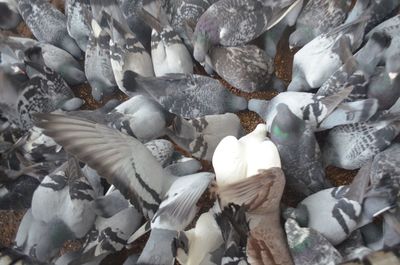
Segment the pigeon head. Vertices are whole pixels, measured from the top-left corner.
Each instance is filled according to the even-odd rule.
[[[0,2],[0,28],[3,29],[8,30],[13,28],[16,27],[21,20],[21,18],[17,11],[13,11],[7,3],[7,1],[5,2]]]
[[[273,142],[284,143],[288,143],[291,139],[295,139],[301,136],[305,129],[305,122],[292,113],[287,105],[283,103],[279,103],[277,107],[277,113],[272,123],[271,128],[271,138]]]

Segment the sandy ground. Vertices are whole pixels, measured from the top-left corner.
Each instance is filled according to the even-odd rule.
[[[0,245],[11,246],[16,234],[20,222],[25,211],[0,211]],[[284,38],[279,44],[278,53],[275,59],[275,70],[278,77],[287,83],[290,81],[293,56],[293,53],[288,49],[287,38]],[[91,97],[89,85],[84,84],[73,88],[76,95],[84,99],[85,103],[82,109],[94,109],[101,106],[111,98],[106,98],[101,102],[97,102]],[[356,172],[354,171],[348,171],[332,167],[327,168],[327,177],[336,185],[342,185],[350,183]],[[112,264],[114,265],[121,264],[129,253],[138,253],[143,247],[147,237],[145,236],[136,242],[132,249],[121,251],[121,253],[111,255],[104,260],[101,264]],[[250,132],[255,128],[257,124],[263,122],[261,118],[256,113],[247,111],[237,113],[246,132]],[[225,86],[236,94],[249,98],[254,98],[269,99],[277,94],[271,91],[252,93],[250,94],[241,92],[234,88],[229,86],[225,81],[220,80]],[[212,196],[207,192],[199,202],[200,212],[207,211],[212,204]],[[7,32],[5,34],[33,37],[28,28],[22,22],[15,31]],[[283,198],[284,203],[290,205],[295,205],[296,201],[291,195],[291,191],[285,191]],[[73,250],[79,248],[80,244],[79,240],[74,242],[67,242],[62,252]],[[112,97],[122,100],[127,98],[121,93],[117,93]],[[62,9],[63,5],[61,1],[51,1],[55,2],[56,6]],[[205,168],[212,169],[210,163],[203,162]],[[198,65],[196,69],[197,74],[203,72]]]

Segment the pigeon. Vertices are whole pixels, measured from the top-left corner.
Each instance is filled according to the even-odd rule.
[[[261,36],[263,41],[263,48],[267,55],[271,57],[271,58],[275,58],[276,56],[279,41],[280,41],[287,27],[291,27],[295,25],[298,17],[303,8],[304,0],[302,0],[295,2],[297,3],[289,13],[277,24],[272,28],[266,32]]]
[[[81,99],[75,97],[72,91],[60,76],[49,68],[34,62],[26,62],[32,72],[29,82],[28,81],[23,90],[19,93],[17,105],[17,109],[20,116],[20,127],[26,130],[33,126],[31,113],[38,112],[50,112],[60,108],[64,110],[74,110],[79,108],[84,103]]]
[[[345,64],[336,71],[318,90],[317,95],[325,96],[329,96],[343,88],[343,87],[350,86],[354,87],[352,92],[345,101],[354,101],[360,99],[368,99],[368,86],[370,78],[375,72],[375,70],[385,50],[390,45],[391,37],[383,33],[375,33],[368,41],[366,45],[358,52],[355,59],[352,54],[347,45],[341,43],[341,47],[342,57]],[[363,56],[357,56],[359,54],[363,54]]]
[[[218,74],[221,77],[234,87],[245,92],[253,92],[261,90],[266,90],[268,84],[271,79],[274,72],[274,68],[273,59],[267,56],[264,51],[253,45],[246,45],[238,47],[214,47],[210,50],[209,57],[210,65]]]
[[[225,243],[223,255],[220,263],[216,263],[222,265],[235,263],[236,264],[249,264],[247,260],[246,252],[247,242],[247,238],[249,234],[249,225],[246,219],[246,211],[244,206],[239,207],[238,205],[232,204],[227,205],[229,206],[225,206],[221,213],[217,213],[215,218],[221,230],[223,239]]]
[[[17,250],[11,248],[7,248],[2,246],[0,246],[0,264],[5,265],[19,264],[22,265],[46,265],[46,263],[43,263],[38,261],[34,259],[30,256],[22,253]]]
[[[299,203],[296,209],[286,209],[283,214],[285,219],[292,218],[296,220],[300,226],[314,229],[329,241],[332,245],[337,245],[344,241],[355,230],[366,223],[361,223],[360,219],[362,212],[362,203],[369,180],[369,171],[372,163],[367,163],[360,171],[349,186],[341,186],[322,190],[309,196]]]
[[[0,29],[7,30],[15,29],[19,24],[22,20],[22,19],[19,13],[17,0],[4,0],[0,1]]]
[[[256,38],[275,25],[281,20],[296,6],[297,2],[292,0],[288,1],[258,1],[256,0],[231,2],[227,0],[218,1],[210,6],[201,16],[197,22],[193,36],[194,50],[193,56],[199,63],[203,63],[207,54],[212,47],[217,45],[228,46],[237,46],[242,45]]]
[[[177,178],[171,185],[164,197],[160,206],[151,223],[151,231],[150,236],[138,260],[138,264],[173,264],[175,251],[172,245],[175,239],[178,235],[178,231],[184,230],[190,223],[196,215],[198,208],[196,204],[199,199],[210,183],[214,178],[214,174],[207,172],[201,172]]]
[[[102,215],[97,215],[93,228],[89,231],[81,253],[78,257],[68,264],[78,264],[93,263],[100,264],[101,260],[105,258],[109,254],[117,252],[121,250],[125,247],[127,239],[139,228],[143,216],[133,206],[129,206],[128,202],[125,199],[126,206],[122,209],[118,209],[118,211],[114,212],[116,209],[109,208],[110,210],[103,211]],[[109,198],[115,193],[119,194],[115,197],[111,197],[111,200],[124,200],[124,197],[117,190],[105,196]],[[97,198],[95,201],[95,206],[97,203]]]
[[[366,36],[366,38],[371,38],[374,33],[378,32],[382,32],[390,36],[392,39],[390,46],[387,48],[384,54],[383,61],[385,61],[387,65],[391,65],[392,61],[391,57],[396,57],[398,53],[400,46],[400,39],[399,35],[400,29],[400,15],[397,15],[385,21],[378,25],[369,32]],[[397,63],[397,67],[399,67],[400,63]],[[361,57],[364,54],[360,54]]]
[[[68,35],[67,26],[67,19],[64,15],[48,2],[44,0],[18,0],[19,9],[22,17],[34,35],[39,41],[49,43],[65,50],[76,58],[81,58],[81,51],[75,41]]]
[[[108,7],[111,14],[104,12],[102,14],[107,21],[107,29],[110,33],[111,38],[110,41],[110,60],[115,79],[121,91],[126,92],[123,83],[124,74],[128,71],[132,71],[139,75],[147,77],[155,76],[150,55],[136,37],[133,32],[131,32],[121,11],[116,0],[108,2]]]
[[[163,136],[166,132],[166,128],[170,125],[174,116],[163,109],[161,105],[154,100],[148,97],[140,95],[138,95],[129,99],[116,107],[111,113],[111,119],[113,123],[113,127],[134,137],[144,142]],[[122,114],[123,116],[118,119],[113,118],[113,114]]]
[[[398,251],[398,246],[396,246],[392,248],[387,248],[377,251],[373,252],[362,258],[358,258],[345,263],[341,263],[344,265],[356,265],[371,264],[375,265],[376,264],[386,264],[384,263],[392,264],[396,264],[400,263],[400,259]]]
[[[162,77],[142,77],[132,71],[126,71],[124,78],[124,85],[128,94],[143,93],[147,93],[168,111],[172,113],[187,119],[192,119],[207,115],[222,114],[228,112],[236,112],[247,108],[247,100],[228,91],[219,81],[209,77],[193,74],[169,74]]]
[[[120,7],[123,14],[130,29],[136,36],[145,49],[150,53],[151,47],[150,49],[151,43],[151,35],[152,29],[148,24],[144,23],[140,16],[140,12],[142,8],[147,5],[143,5],[143,1],[119,0]],[[152,1],[149,3],[151,6]],[[150,11],[152,10],[147,10]]]
[[[357,19],[366,13],[370,15],[365,31],[365,32],[369,32],[370,30],[389,17],[399,9],[400,3],[398,0],[390,0],[386,1],[374,0],[357,0],[354,6],[347,16],[345,23],[349,23]]]
[[[246,179],[244,175],[240,180],[226,184],[219,181],[217,172],[216,170],[217,182],[217,194],[222,201],[229,202],[245,207],[250,231],[247,240],[247,245],[246,249],[247,259],[249,264],[293,264],[286,241],[286,237],[280,223],[280,213],[279,206],[285,183],[285,177],[282,170],[278,167],[271,167],[267,169],[260,168],[258,173]]]
[[[145,10],[143,10],[141,18],[146,21],[147,24],[151,25],[153,29],[151,35],[151,57],[155,76],[162,76],[171,73],[193,73],[193,65],[192,58],[188,50],[178,35],[171,26],[168,21],[167,15],[162,7],[160,10],[159,19],[155,18]]]
[[[325,238],[317,231],[311,228],[304,227],[300,227],[298,223],[294,219],[288,218],[285,223],[285,230],[287,237],[291,255],[292,255],[294,263],[298,265],[303,264],[313,265],[326,264],[326,265],[331,264],[332,265],[340,263],[342,261],[342,257],[338,250]]]
[[[267,137],[266,124],[258,124],[254,131],[240,138],[239,140],[233,136],[227,136],[221,140],[215,150],[212,161],[218,185],[225,185],[235,183],[243,178],[250,177],[257,174],[260,169],[267,169],[271,167],[281,167],[281,162],[277,147]]]
[[[36,114],[38,127],[44,128],[44,133],[52,137],[56,142],[61,144],[67,152],[71,152],[94,169],[111,184],[115,186],[143,215],[147,220],[155,219],[151,222],[156,228],[180,230],[184,229],[183,224],[190,222],[196,212],[193,206],[207,186],[213,174],[203,172],[182,177],[178,177],[168,174],[161,166],[146,147],[135,138],[103,125],[79,118],[53,114]],[[173,214],[169,212],[175,208],[180,209]],[[94,141],[81,141],[82,137]],[[74,135],[81,135],[76,139]],[[182,189],[183,182],[186,188]],[[100,142],[94,139],[101,139]]]
[[[387,148],[400,132],[400,117],[398,113],[390,113],[373,120],[338,126],[330,130],[322,149],[324,164],[351,170],[359,168],[367,161],[372,158],[377,154]]]
[[[34,192],[32,200],[32,206],[25,215],[18,230],[15,242],[17,248],[41,261],[48,261],[55,256],[66,240],[84,237],[92,226],[95,219],[95,215],[92,205],[94,197],[94,191],[81,171],[78,162],[71,157],[69,160],[51,174],[45,177],[39,186]]]
[[[327,129],[320,125],[328,117],[351,92],[353,88],[349,87],[342,90],[333,95],[326,97],[320,96],[310,93],[289,91],[280,93],[269,101],[258,99],[251,99],[248,105],[248,109],[257,113],[263,120],[267,122],[267,127],[268,131],[271,131],[271,124],[277,113],[277,107],[281,102],[287,105],[292,113],[301,119],[302,119],[314,129],[322,130]],[[354,119],[355,114],[351,117]],[[376,113],[374,112],[371,116]]]
[[[84,66],[87,79],[92,89],[92,96],[96,101],[100,101],[103,96],[113,93],[118,88],[111,65],[110,54],[110,36],[98,23],[95,19],[92,19],[91,24],[92,29],[89,35],[85,56],[85,62]]]
[[[90,25],[91,21],[90,19],[92,15],[91,12],[90,0],[65,0],[65,7],[67,19],[67,29],[70,36],[74,39],[81,50],[85,52],[88,43],[90,31],[91,31]]]
[[[282,168],[285,174],[287,186],[297,193],[295,195],[301,195],[302,199],[318,191],[332,187],[332,186],[326,178],[324,168],[322,164],[321,153],[318,143],[315,137],[313,129],[309,126],[301,119],[294,115],[286,104],[280,103],[277,107],[277,114],[272,122],[270,137],[278,149],[281,158]]]
[[[292,72],[292,80],[288,87],[288,91],[308,91],[314,88],[319,88],[344,62],[339,58],[340,48],[340,39],[347,36],[350,40],[350,47],[351,51],[355,50],[361,45],[365,27],[367,20],[366,16],[359,19],[351,23],[339,26],[328,32],[320,35],[315,38],[298,51],[294,56]]]
[[[220,228],[215,220],[213,209],[199,216],[194,228],[187,231],[181,232],[176,240],[177,241],[176,245],[181,246],[181,247],[177,249],[177,259],[181,264],[192,265],[198,265],[206,263],[209,264],[220,264],[220,260],[214,254],[221,246],[224,242]],[[188,247],[187,251],[184,250],[185,246]]]
[[[165,167],[172,161],[174,153],[174,148],[173,143],[167,140],[163,139],[156,139],[145,143],[144,145],[145,145],[156,159],[161,165],[161,166]]]
[[[37,57],[40,52],[45,65],[61,75],[66,82],[70,85],[77,85],[83,83],[86,79],[85,74],[82,69],[82,67],[76,59],[70,54],[64,50],[50,44],[36,41],[32,39],[19,37],[13,37],[5,36],[0,34],[0,52],[2,53],[4,61],[3,60],[2,64],[10,63],[8,64],[23,63],[27,56],[31,60]]]
[[[22,175],[15,180],[10,182],[0,183],[0,210],[16,210],[27,209],[31,207],[32,196],[34,192],[40,183],[37,179],[26,175]]]
[[[338,1],[315,0],[313,1],[309,1],[304,7],[297,19],[296,24],[296,30],[289,36],[289,45],[291,48],[298,47],[302,47],[319,35],[324,34],[341,25],[346,20],[347,13],[350,9],[352,1],[348,0],[344,1]]]
[[[210,161],[219,142],[225,137],[229,135],[236,137],[239,137],[243,135],[243,129],[237,116],[231,113],[225,113],[227,114],[211,115],[207,115],[202,117],[189,120],[186,120],[178,116],[175,117],[170,127],[166,131],[166,135],[180,147],[191,153],[191,155],[199,159]]]
[[[399,158],[400,150],[400,144],[395,143],[375,156],[371,168],[370,179],[371,177],[371,184],[368,191],[366,192],[363,206],[366,213],[372,218],[378,215],[383,211],[385,211],[391,208],[397,207],[397,201],[399,196],[400,188],[399,168],[398,165],[400,162]]]
[[[383,246],[386,247],[394,247],[399,245],[400,243],[400,233],[399,229],[400,225],[399,219],[400,215],[399,204],[398,202],[397,205],[395,209],[394,210],[385,212],[383,215],[384,220],[383,225]]]

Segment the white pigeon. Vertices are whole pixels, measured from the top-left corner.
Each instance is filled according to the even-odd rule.
[[[260,169],[268,169],[272,167],[281,167],[281,163],[278,151],[274,143],[267,138],[267,124],[258,124],[254,131],[244,136],[238,140],[235,136],[228,136],[221,140],[214,153],[212,161],[215,172],[218,185],[225,185],[234,183],[239,180],[258,174]]]

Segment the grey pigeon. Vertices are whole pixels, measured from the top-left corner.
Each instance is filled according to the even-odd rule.
[[[173,143],[169,141],[164,139],[156,139],[145,143],[145,145],[160,164],[164,167],[166,166],[172,161],[174,153],[174,148]]]
[[[326,178],[324,169],[322,164],[321,153],[318,143],[314,135],[313,129],[309,126],[304,121],[293,114],[286,104],[280,103],[277,107],[277,114],[272,122],[271,129],[271,139],[277,147],[281,158],[282,168],[285,174],[287,186],[293,190],[299,196],[303,199],[307,196],[324,189],[333,187]]]
[[[15,29],[22,20],[21,16],[20,16],[18,8],[18,4],[16,0],[2,0],[0,3],[0,29],[7,30]]]
[[[160,7],[159,18],[155,18],[145,10],[142,11],[141,19],[153,27],[151,38],[151,55],[155,76],[162,76],[171,73],[193,73],[193,63],[192,58],[188,50],[178,35],[171,26],[168,21],[167,15],[162,7],[161,9]]]
[[[321,86],[344,62],[340,59],[339,53],[340,51],[340,39],[344,37],[350,38],[350,47],[351,51],[355,50],[361,45],[365,27],[367,20],[365,16],[353,22],[339,26],[328,32],[318,36],[308,43],[295,54],[293,62],[292,75],[292,80],[288,87],[288,91],[307,91]]]
[[[392,80],[389,75],[387,70],[387,66],[385,67],[378,67],[375,72],[371,77],[370,82],[368,86],[368,97],[373,98],[377,98],[379,106],[378,110],[387,110],[393,106],[400,97],[400,91],[398,88],[400,84],[400,75],[398,75]]]
[[[209,64],[218,74],[221,77],[234,87],[245,92],[252,92],[260,90],[266,90],[268,84],[271,79],[274,72],[274,68],[273,59],[267,56],[264,51],[253,45],[246,45],[238,47],[215,47],[210,50],[209,57]]]
[[[45,177],[34,193],[32,200],[32,207],[25,215],[18,230],[15,242],[17,248],[41,261],[47,261],[55,256],[66,240],[80,238],[84,237],[92,226],[95,219],[95,215],[92,205],[94,197],[94,191],[81,171],[78,162],[71,158],[65,163],[51,174]]]
[[[250,99],[248,109],[255,112],[266,121],[269,132],[271,129],[271,124],[278,111],[277,112],[277,107],[281,102],[287,105],[292,113],[309,124],[314,129],[327,129],[319,125],[330,115],[349,94],[353,88],[347,88],[328,97],[319,96],[311,93],[303,92],[295,92],[289,91],[280,93],[269,101],[257,99]]]
[[[220,114],[228,112],[236,112],[247,108],[247,100],[228,91],[218,80],[205,76],[190,74],[171,74],[155,78],[148,78],[142,77],[131,71],[126,71],[124,78],[124,86],[129,94],[140,93],[148,93],[168,111],[179,116],[190,119],[207,115]]]
[[[90,25],[91,21],[90,19],[92,16],[91,11],[90,0],[65,0],[65,7],[67,19],[67,29],[70,36],[74,39],[81,50],[85,52],[87,45],[91,29]]]
[[[35,54],[41,52],[41,54],[45,65],[61,75],[69,85],[77,85],[83,83],[86,79],[85,74],[83,71],[82,67],[76,59],[70,54],[64,50],[50,44],[36,41],[32,39],[19,37],[13,37],[5,36],[0,34],[0,52],[2,53],[3,59],[2,63],[6,64],[23,63],[26,56],[30,57],[38,55]]]
[[[110,47],[109,43],[111,38],[104,28],[102,28],[94,18],[91,22],[92,29],[89,35],[85,56],[85,73],[88,81],[92,89],[92,95],[95,100],[99,101],[105,95],[110,94],[118,88],[111,65],[110,54]]]
[[[129,0],[119,0],[120,7],[123,14],[130,29],[136,36],[140,42],[147,51],[150,51],[151,40],[151,36],[152,28],[142,21],[139,15],[139,11],[143,8],[143,0],[137,0],[133,1]],[[150,3],[154,1],[150,1],[149,5]]]
[[[50,136],[63,146],[67,152],[71,152],[94,169],[103,177],[107,178],[108,182],[113,185],[142,212],[145,218],[150,219],[154,217],[156,213],[161,223],[167,220],[167,228],[172,229],[168,223],[174,221],[178,228],[182,230],[182,222],[188,224],[196,211],[191,202],[196,203],[199,197],[209,183],[210,179],[202,175],[210,173],[196,174],[178,178],[165,171],[151,153],[144,145],[134,138],[116,130],[97,123],[82,119],[60,115],[37,115],[39,127],[45,128],[44,133]],[[181,209],[171,214],[170,209]],[[186,189],[181,187],[182,183],[186,183]],[[188,188],[193,181],[192,189]],[[163,219],[164,215],[168,216],[168,219]],[[90,141],[81,139],[93,139]]]
[[[383,22],[371,30],[365,37],[369,38],[376,32],[382,32],[392,37],[391,45],[386,50],[384,55],[383,60],[386,64],[389,75],[390,73],[391,80],[395,78],[400,70],[400,61],[399,57],[400,39],[399,35],[400,29],[400,15],[397,15]],[[360,56],[364,56],[361,53]]]
[[[137,95],[117,106],[111,115],[118,113],[123,115],[121,118],[112,120],[114,127],[137,138],[142,141],[146,142],[164,135],[166,129],[172,121],[173,115],[164,110],[161,105],[154,100],[148,97],[140,95]]]
[[[354,6],[348,15],[345,23],[351,22],[357,19],[361,16],[367,13],[371,14],[366,27],[366,32],[368,32],[374,27],[392,15],[399,8],[400,4],[400,0],[389,0],[385,1],[375,0],[357,0]]]
[[[75,97],[72,91],[61,77],[56,73],[46,66],[31,62],[26,62],[32,71],[30,79],[23,90],[19,95],[17,107],[20,117],[21,128],[28,129],[32,126],[32,113],[37,112],[50,112],[60,108],[66,110],[74,110],[80,107],[84,102],[80,99]]]
[[[198,200],[206,189],[213,178],[214,174],[207,172],[202,172],[178,178],[174,181],[165,195],[161,204],[151,223],[152,230],[149,238],[138,260],[138,264],[173,264],[174,258],[174,249],[172,245],[179,231],[184,230],[193,219],[197,212],[198,208],[196,204]]]
[[[296,209],[286,209],[283,214],[285,218],[291,217],[296,220],[300,226],[314,229],[320,233],[334,245],[339,244],[349,237],[353,231],[371,221],[363,222],[360,219],[362,212],[362,204],[369,181],[369,175],[372,162],[368,162],[357,174],[350,185],[326,189],[310,195],[299,204]]]
[[[355,57],[354,58],[347,44],[341,43],[340,48],[341,57],[345,63],[334,73],[331,76],[318,90],[317,95],[328,96],[340,90],[344,87],[349,86],[353,87],[352,93],[343,101],[354,101],[360,99],[364,99],[368,98],[368,86],[370,78],[375,72],[376,67],[381,59],[385,50],[390,45],[391,37],[383,33],[375,33],[368,41],[366,45],[358,52],[364,55]]]
[[[171,126],[166,132],[166,135],[179,146],[190,153],[197,158],[210,161],[216,147],[225,136],[231,135],[237,137],[241,137],[243,134],[243,129],[237,116],[231,113],[225,113],[227,114],[213,115],[207,115],[203,117],[189,120],[186,120],[178,116],[175,117]]]
[[[297,19],[296,24],[296,30],[289,36],[289,43],[290,47],[301,47],[303,46],[321,34],[327,33],[338,26],[339,26],[346,20],[347,13],[350,9],[352,1],[349,0],[343,1],[315,0],[310,0],[304,7]]]
[[[64,15],[48,2],[44,0],[18,0],[19,9],[24,20],[36,38],[40,41],[49,43],[54,45],[67,51],[75,57],[80,59],[81,55],[81,51],[74,40],[68,35],[67,26],[67,19]]]
[[[83,264],[87,263],[92,264],[99,264],[108,255],[120,251],[125,247],[127,239],[138,229],[143,217],[133,206],[129,206],[127,201],[125,200],[127,205],[122,209],[118,209],[116,213],[107,211],[107,217],[97,215],[93,228],[89,231],[81,253],[74,261],[68,264]],[[106,196],[109,196],[116,192],[118,197],[112,197],[111,200],[124,200],[124,197],[117,190]],[[95,203],[96,206],[97,199]]]
[[[194,47],[194,58],[200,63],[204,62],[206,56],[211,48],[218,45],[227,46],[235,46],[242,45],[256,38],[279,22],[288,13],[296,6],[297,2],[291,0],[269,1],[260,1],[256,0],[246,1],[235,1],[223,0],[212,4],[202,15],[197,22],[193,37]]]
[[[317,231],[311,228],[304,227],[300,227],[298,223],[294,219],[288,218],[285,223],[285,229],[291,254],[293,258],[295,265],[307,264],[310,265],[317,265],[321,264],[332,265],[340,263],[342,261],[342,257],[338,250],[325,238]]]
[[[150,55],[139,41],[132,31],[130,30],[117,2],[117,0],[112,0],[107,2],[107,5],[102,13],[102,14],[107,21],[107,29],[110,33],[111,38],[110,43],[110,60],[115,79],[120,89],[126,94],[123,84],[124,73],[128,71],[133,71],[142,76],[154,76],[154,71]]]
[[[365,196],[364,205],[363,203],[364,210],[371,218],[381,213],[382,209],[385,210],[392,208],[397,207],[397,201],[399,196],[400,188],[399,168],[398,166],[400,162],[400,144],[396,143],[374,157],[371,169],[371,185]]]
[[[389,113],[374,120],[338,126],[330,130],[322,150],[325,165],[334,165],[334,166],[346,169],[355,169],[359,168],[367,161],[388,147],[392,141],[400,132],[400,118],[399,113]]]

